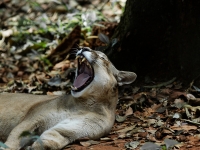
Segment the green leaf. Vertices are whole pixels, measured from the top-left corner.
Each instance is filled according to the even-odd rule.
[[[39,59],[49,66],[52,66],[52,64],[49,59],[46,58],[46,57],[42,57]]]
[[[32,133],[28,131],[23,131],[20,135],[19,137],[22,138],[20,137],[31,136],[32,134]]]
[[[47,43],[45,42],[41,42],[37,43],[33,43],[35,44],[32,46],[33,49],[46,48]]]

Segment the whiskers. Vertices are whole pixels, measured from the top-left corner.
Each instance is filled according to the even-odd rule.
[[[77,44],[77,48],[71,48],[72,50],[70,53],[70,55],[76,55],[77,53],[82,47]]]
[[[72,51],[68,54],[72,55],[76,55],[79,50],[79,48],[72,48]]]

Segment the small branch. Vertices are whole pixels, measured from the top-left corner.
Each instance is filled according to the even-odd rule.
[[[175,77],[169,81],[161,83],[161,84],[154,85],[152,86],[142,86],[145,88],[157,88],[168,85],[169,84],[170,84],[176,80],[176,77]]]

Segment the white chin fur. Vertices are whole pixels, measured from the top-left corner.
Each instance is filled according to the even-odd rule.
[[[83,96],[83,95],[87,93],[84,93],[89,89],[87,89],[89,85],[88,86],[83,89],[83,90],[78,92],[71,90],[71,95],[76,98]],[[91,84],[91,83],[90,82],[90,84]]]
[[[71,95],[74,97],[80,97],[80,92],[76,92],[72,90],[71,91]]]

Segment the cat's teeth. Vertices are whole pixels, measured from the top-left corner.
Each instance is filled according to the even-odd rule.
[[[77,55],[75,59],[78,60],[76,59],[80,58],[80,55],[78,55],[78,57]]]
[[[86,59],[87,58],[83,58],[81,62],[84,62]]]
[[[71,86],[72,90],[77,90],[77,87]]]

